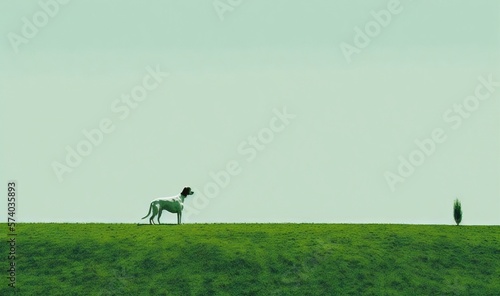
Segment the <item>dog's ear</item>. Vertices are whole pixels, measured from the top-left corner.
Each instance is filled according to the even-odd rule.
[[[186,196],[188,196],[191,191],[190,187],[184,187],[183,192],[182,190],[181,195]]]

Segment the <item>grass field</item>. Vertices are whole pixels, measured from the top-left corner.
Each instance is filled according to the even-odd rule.
[[[453,226],[337,224],[197,224],[152,226],[129,224],[19,224],[17,228],[17,295],[500,295],[500,226]],[[3,260],[3,282],[0,295],[11,295],[13,289],[7,286],[7,261]],[[4,237],[1,247],[2,259],[7,257],[8,245],[5,241],[7,225],[3,223]]]

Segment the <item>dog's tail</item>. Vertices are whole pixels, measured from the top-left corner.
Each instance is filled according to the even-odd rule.
[[[148,217],[151,213],[152,207],[153,207],[153,203],[151,203],[149,209],[148,213],[145,217],[141,218],[144,219]]]

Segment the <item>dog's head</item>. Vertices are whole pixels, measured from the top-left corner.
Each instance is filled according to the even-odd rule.
[[[193,195],[194,194],[194,190],[193,192],[190,187],[184,187],[183,192],[182,190],[181,195],[188,197],[187,196],[189,195]]]

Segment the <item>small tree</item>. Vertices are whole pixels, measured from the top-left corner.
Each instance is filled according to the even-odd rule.
[[[457,225],[457,227],[460,223],[462,219],[462,215],[461,204],[459,200],[457,198],[454,202],[454,218]]]

